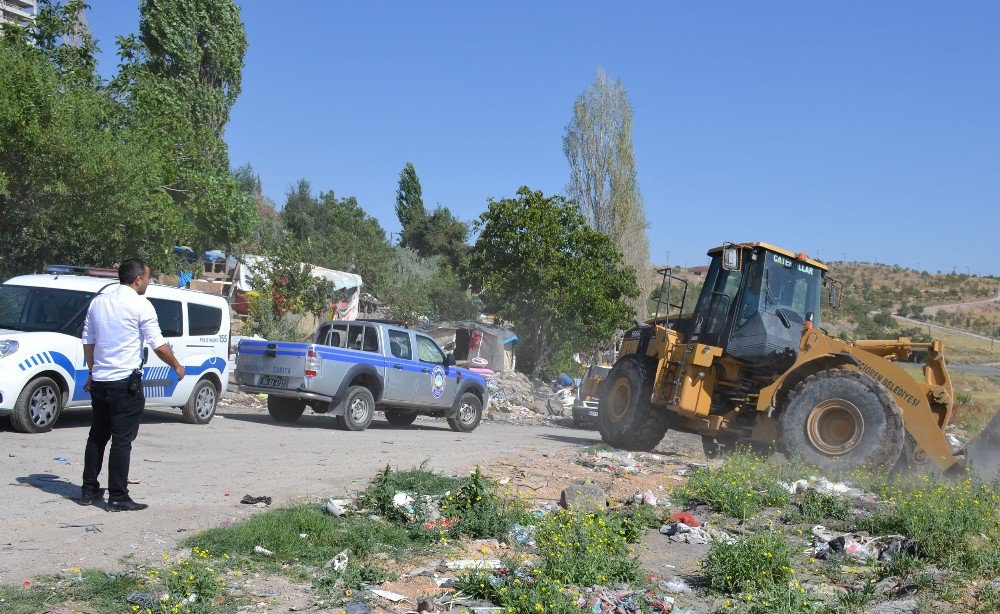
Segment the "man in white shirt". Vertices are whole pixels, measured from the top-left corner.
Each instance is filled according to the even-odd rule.
[[[91,373],[84,387],[92,395],[93,421],[85,448],[83,480],[79,504],[90,505],[102,498],[98,477],[102,467],[105,449],[110,439],[111,448],[108,458],[108,511],[135,511],[145,509],[147,504],[137,503],[130,498],[127,486],[132,443],[137,435],[145,402],[141,379],[141,370],[144,345],[148,344],[163,361],[172,368],[180,381],[185,375],[184,367],[176,360],[171,349],[163,340],[156,313],[151,303],[143,296],[150,282],[150,269],[142,260],[128,259],[121,264],[118,273],[120,286],[113,291],[96,296],[89,306],[83,330],[84,355]]]

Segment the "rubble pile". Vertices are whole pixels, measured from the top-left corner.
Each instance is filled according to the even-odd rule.
[[[533,379],[524,374],[512,371],[495,373],[489,381],[489,391],[491,398],[489,409],[490,417],[494,419],[514,418],[527,419],[539,415],[546,415],[550,413],[549,402],[557,397],[558,391],[542,381]]]
[[[575,463],[585,467],[616,475],[630,474],[634,475],[645,474],[658,469],[661,473],[667,462],[663,456],[656,454],[631,452],[594,450],[596,451],[582,453]]]

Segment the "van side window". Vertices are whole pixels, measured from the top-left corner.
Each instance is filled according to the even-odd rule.
[[[376,353],[379,351],[378,334],[375,328],[370,326],[365,326],[365,330],[363,340],[363,351]]]
[[[154,298],[150,298],[149,300],[157,314],[159,324],[163,337],[179,337],[183,335],[183,328],[182,307],[180,302],[170,300]]]
[[[388,335],[390,346],[391,355],[396,358],[407,360],[412,360],[412,351],[409,333],[403,331],[389,330]]]
[[[188,312],[189,334],[193,336],[214,335],[219,334],[222,321],[222,310],[218,308],[194,303],[188,303]],[[161,329],[163,325],[161,321]]]

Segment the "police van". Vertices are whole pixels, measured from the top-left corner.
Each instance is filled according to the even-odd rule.
[[[88,377],[81,338],[84,319],[91,299],[101,293],[110,292],[118,286],[116,271],[47,265],[46,273],[15,277],[0,285],[0,416],[9,416],[14,429],[27,433],[47,432],[56,423],[63,409],[90,406],[90,394],[82,389]],[[145,294],[155,309],[163,336],[186,371],[185,379],[178,381],[176,374],[151,351],[143,368],[143,381],[147,407],[179,407],[187,423],[206,424],[214,417],[218,400],[226,391],[229,376],[230,310],[227,301],[220,296],[150,283]]]

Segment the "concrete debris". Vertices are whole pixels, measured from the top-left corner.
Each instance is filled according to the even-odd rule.
[[[907,600],[893,601],[876,604],[865,609],[870,614],[915,614],[917,611],[917,605],[916,601],[912,599]]]
[[[581,484],[579,485],[574,485],[562,491],[560,501],[560,505],[568,510],[587,512],[598,512],[607,509],[607,495],[599,486],[592,484]]]

